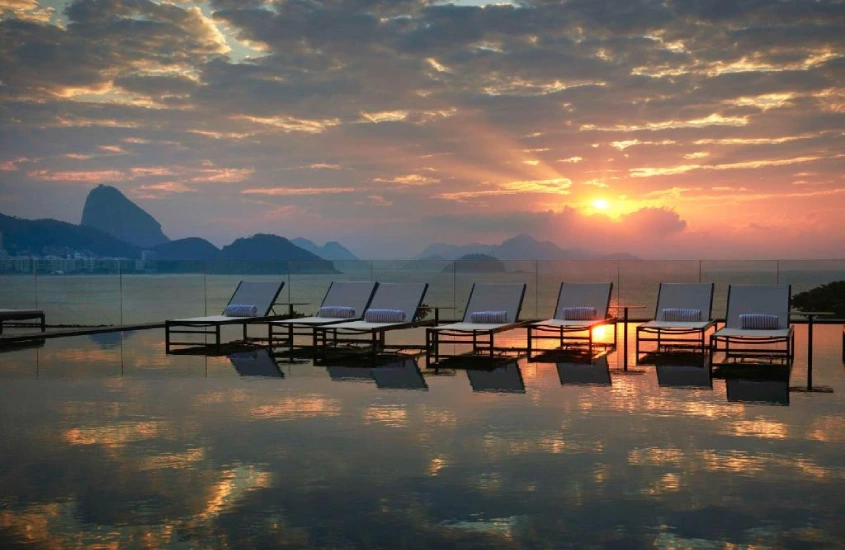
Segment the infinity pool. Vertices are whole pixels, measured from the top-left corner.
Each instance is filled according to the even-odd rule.
[[[546,362],[504,361],[492,369],[463,368],[461,363],[426,372],[424,358],[401,358],[370,368],[340,361],[317,367],[307,360],[274,362],[263,350],[238,349],[220,357],[164,355],[162,330],[49,340],[36,347],[0,352],[0,547],[5,548],[565,548],[845,548],[845,373],[840,357],[840,326],[817,326],[813,386],[833,393],[797,391],[806,387],[805,326],[797,326],[798,355],[791,370],[769,364],[710,370],[688,361],[623,367],[616,351],[589,363],[557,357]]]

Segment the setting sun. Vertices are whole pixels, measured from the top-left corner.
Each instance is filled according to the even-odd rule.
[[[592,202],[592,206],[597,209],[602,210],[606,210],[609,206],[609,204],[607,200],[603,199],[597,199]]]

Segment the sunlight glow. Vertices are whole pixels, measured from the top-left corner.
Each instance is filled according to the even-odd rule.
[[[607,200],[603,199],[597,199],[592,202],[592,206],[597,209],[600,210],[606,210],[609,206],[609,204]]]

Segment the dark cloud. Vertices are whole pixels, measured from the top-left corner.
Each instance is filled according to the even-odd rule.
[[[755,216],[788,218],[795,206],[775,198],[797,186],[841,187],[845,25],[841,2],[788,0],[709,1],[613,0],[609,2],[534,0],[480,7],[412,0],[220,0],[170,3],[147,0],[74,0],[52,23],[33,1],[18,5],[0,21],[0,152],[0,199],[27,206],[18,212],[63,217],[67,202],[53,203],[42,190],[59,188],[83,200],[87,181],[119,173],[123,187],[161,216],[169,234],[196,234],[206,219],[233,209],[265,224],[262,231],[306,226],[320,232],[328,220],[343,220],[342,231],[363,241],[383,231],[380,220],[403,219],[403,239],[444,238],[439,229],[464,223],[477,238],[506,232],[588,232],[610,248],[614,239],[635,246],[626,234],[682,239],[726,216],[711,188],[733,189],[739,205],[744,197],[761,197]],[[600,195],[623,205],[613,218],[589,212],[589,202]],[[180,192],[202,202],[204,220],[179,214]],[[825,208],[839,196],[805,194],[793,199],[806,208]],[[341,193],[307,194],[319,188],[357,189],[359,197]],[[274,196],[242,195],[251,188],[281,188]],[[834,217],[824,217],[828,233],[843,234]],[[281,207],[292,213],[289,222],[272,220]],[[234,236],[247,226],[215,227]],[[215,186],[212,199],[197,192],[203,185]]]

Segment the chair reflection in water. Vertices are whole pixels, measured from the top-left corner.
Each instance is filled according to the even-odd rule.
[[[792,365],[750,364],[740,365],[722,365],[715,373],[716,377],[724,378],[726,387],[727,399],[730,402],[757,403],[788,406],[790,402],[790,395],[789,382]]]
[[[525,385],[518,365],[517,360],[511,360],[493,368],[476,368],[468,367],[466,371],[470,384],[474,392],[513,393],[525,393]]]
[[[556,363],[557,370],[561,385],[598,386],[611,386],[612,382],[607,353],[593,360],[582,356],[578,357],[574,357],[570,360]]]
[[[683,353],[661,355],[655,362],[657,377],[659,386],[663,387],[693,389],[713,389],[713,381],[712,370],[704,354]]]
[[[230,361],[240,376],[280,378],[284,378],[284,374],[267,349],[258,349],[254,350],[234,353],[227,356]]]
[[[344,364],[327,366],[327,371],[332,380],[336,381],[357,382],[375,382],[376,386],[381,389],[414,390],[427,391],[428,387],[414,357],[400,356],[378,365],[373,365],[370,361],[360,362],[357,366],[347,358]]]

